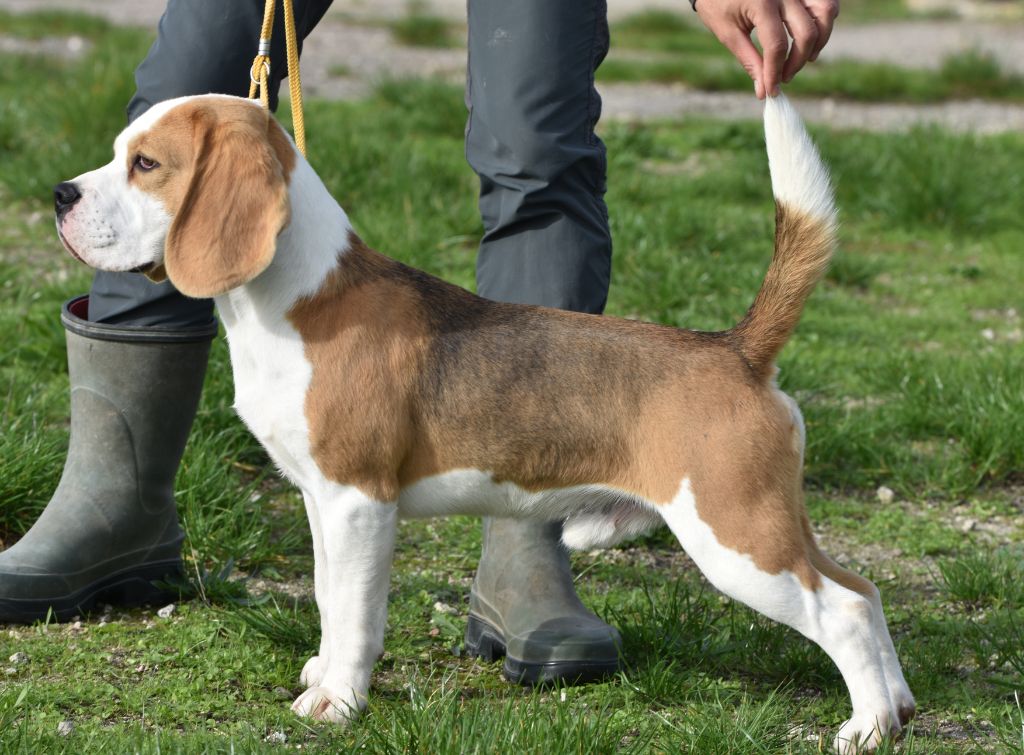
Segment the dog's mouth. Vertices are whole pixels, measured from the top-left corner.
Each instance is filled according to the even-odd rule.
[[[162,263],[150,262],[137,266],[126,271],[127,272],[143,274],[155,282],[160,282],[166,279],[166,274]],[[58,236],[63,246],[75,259],[84,264],[89,265],[89,263],[77,252],[64,235],[59,223],[57,225]]]
[[[66,238],[62,231],[60,224],[58,222],[57,226],[58,236],[63,246],[75,259],[84,264],[88,264],[69,242]]]

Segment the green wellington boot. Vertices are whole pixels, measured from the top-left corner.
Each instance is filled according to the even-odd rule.
[[[88,296],[65,303],[61,318],[66,331],[71,393],[71,422],[69,450],[60,483],[39,519],[22,539],[0,555],[0,622],[30,622],[46,618],[51,609],[56,620],[65,620],[100,603],[127,605],[158,601],[169,597],[152,583],[181,573],[180,545],[183,539],[173,496],[173,483],[200,396],[208,354],[217,323],[187,329],[97,324],[87,321]]]
[[[619,668],[621,639],[617,630],[606,624],[586,608],[575,593],[567,551],[561,543],[561,524],[507,519],[484,519],[482,554],[470,596],[470,610],[465,639],[467,653],[490,661],[505,655],[503,673],[508,680],[526,685],[556,681],[580,683],[611,675]]]

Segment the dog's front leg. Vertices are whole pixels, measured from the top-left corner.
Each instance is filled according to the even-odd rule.
[[[305,664],[300,674],[300,682],[305,688],[320,686],[327,668],[329,630],[327,622],[329,617],[327,606],[328,563],[325,552],[319,514],[313,498],[307,491],[303,491],[304,502],[311,532],[314,555],[314,593],[320,617],[321,631],[319,654],[311,657]]]
[[[322,677],[294,701],[293,710],[300,715],[341,723],[354,718],[366,705],[373,664],[382,651],[387,609],[387,597],[397,522],[397,504],[378,502],[353,487],[338,487],[323,494],[315,494],[312,500],[322,540],[322,559],[326,567],[325,578],[315,578],[322,619],[321,660],[314,664],[322,667]]]

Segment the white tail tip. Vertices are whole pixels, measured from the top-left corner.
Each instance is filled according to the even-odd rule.
[[[782,94],[765,99],[764,119],[765,135],[773,192],[776,199],[781,204],[832,224],[835,220],[836,213],[832,188],[828,172],[806,130],[800,116],[786,97]]]

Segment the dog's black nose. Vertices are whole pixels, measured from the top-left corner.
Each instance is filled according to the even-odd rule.
[[[71,182],[62,182],[56,186],[54,190],[55,208],[58,220],[63,218],[64,216],[82,196],[77,186]]]

